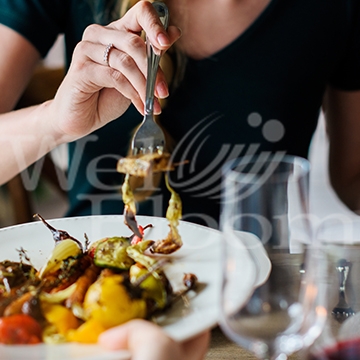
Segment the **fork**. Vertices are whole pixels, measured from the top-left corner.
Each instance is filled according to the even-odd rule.
[[[156,76],[158,69],[161,54],[156,54],[148,38],[146,38],[147,61],[148,63],[146,89],[146,93],[144,115],[143,121],[135,133],[132,142],[131,147],[133,155],[136,155],[140,153],[162,153],[165,145],[165,139],[163,131],[156,123],[154,119],[153,109],[154,105],[154,91]],[[152,3],[165,29],[168,27],[169,15],[168,9],[164,3],[160,2],[154,2]]]
[[[332,309],[332,314],[337,321],[341,323],[345,321],[348,318],[354,315],[355,313],[351,307],[348,304],[345,298],[345,288],[348,275],[350,268],[351,263],[344,259],[340,259],[336,267],[339,274],[339,299],[337,305]]]

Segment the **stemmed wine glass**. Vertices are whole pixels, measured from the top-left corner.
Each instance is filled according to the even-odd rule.
[[[315,278],[316,260],[315,253],[305,251],[311,240],[311,230],[308,214],[308,193],[309,165],[308,160],[292,156],[263,154],[258,156],[239,158],[225,165],[223,172],[223,186],[221,220],[221,227],[223,234],[223,271],[221,301],[221,318],[220,325],[225,334],[238,344],[254,353],[260,359],[286,359],[287,355],[311,344],[320,333],[325,316],[324,310],[316,304],[319,300]]]
[[[360,280],[359,276],[360,270],[360,217],[354,214],[344,213],[329,216],[320,223],[316,232],[316,244],[317,250],[320,255],[318,263],[317,285],[323,287],[322,305],[327,309],[327,316],[324,328],[320,336],[306,353],[304,359],[315,360],[360,360]]]

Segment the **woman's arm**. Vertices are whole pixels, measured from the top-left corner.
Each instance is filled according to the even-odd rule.
[[[7,94],[0,101],[0,143],[2,154],[0,158],[0,184],[5,182],[59,144],[73,141],[90,133],[122,115],[132,102],[141,113],[144,109],[146,74],[146,46],[140,35],[142,30],[146,32],[152,43],[157,49],[165,51],[180,37],[180,31],[172,25],[165,31],[151,3],[142,0],[127,12],[124,17],[106,26],[92,25],[85,30],[82,40],[75,49],[70,67],[56,94],[55,98],[41,105],[17,111],[8,112],[13,108],[23,92],[40,57],[37,51],[25,38],[4,26],[0,26],[0,38],[6,41],[0,53],[0,89],[6,89]],[[156,93],[157,97],[167,97],[167,86],[164,74],[160,71],[157,77]],[[114,45],[109,54],[109,66],[103,59],[105,49],[110,42]],[[157,101],[154,107],[156,112],[160,112],[160,106]]]
[[[330,144],[329,153],[329,171],[331,184],[341,200],[354,212],[360,212],[360,91],[345,91],[339,90],[329,87],[324,98],[324,108]]]
[[[60,143],[61,136],[54,131],[49,120],[52,116],[49,107],[49,102],[44,104],[6,113],[0,115],[0,146],[1,150],[0,163],[0,185],[8,181],[18,173],[43,156],[55,147]]]
[[[2,40],[2,49],[0,57],[0,87],[1,91],[0,104],[0,146],[1,150],[0,165],[0,184],[5,182],[49,151],[52,147],[44,143],[43,149],[39,144],[48,131],[48,127],[44,125],[41,119],[41,112],[36,107],[10,112],[14,108],[26,87],[40,59],[40,55],[33,45],[18,33],[9,28],[0,24],[0,37]]]
[[[13,30],[1,24],[0,25],[1,48],[0,59],[0,86],[1,90],[0,105],[0,113],[4,113],[13,109],[24,91],[31,77],[34,70],[40,59],[40,55],[34,46],[22,36]]]

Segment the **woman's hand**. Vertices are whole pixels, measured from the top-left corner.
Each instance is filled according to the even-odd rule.
[[[111,329],[100,335],[99,340],[100,345],[111,350],[116,350],[125,349],[130,351],[132,360],[199,360],[203,359],[207,351],[210,337],[210,333],[206,332],[194,338],[183,343],[176,342],[166,335],[161,328],[154,324],[144,320],[133,320],[125,324]]]
[[[143,113],[145,97],[146,75],[147,63],[145,42],[141,37],[141,31],[144,30],[155,48],[160,51],[166,51],[180,36],[180,29],[170,25],[166,32],[151,3],[146,1],[141,1],[133,7],[120,19],[104,27],[99,25],[90,25],[84,32],[82,41],[75,48],[70,68],[49,109],[53,115],[53,125],[62,138],[62,142],[74,140],[95,130],[123,114],[132,102],[139,111]],[[155,94],[159,97],[166,97],[169,92],[163,72],[159,71],[156,83]],[[113,44],[108,57],[108,64],[104,62],[104,51],[109,43]],[[157,100],[154,105],[156,112],[160,112],[160,107]]]

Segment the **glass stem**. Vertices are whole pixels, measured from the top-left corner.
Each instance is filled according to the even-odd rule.
[[[286,354],[282,353],[279,354],[275,347],[270,343],[271,344],[263,343],[265,342],[261,342],[259,343],[255,343],[252,348],[251,350],[255,355],[258,359],[265,360],[287,360],[288,358]]]

